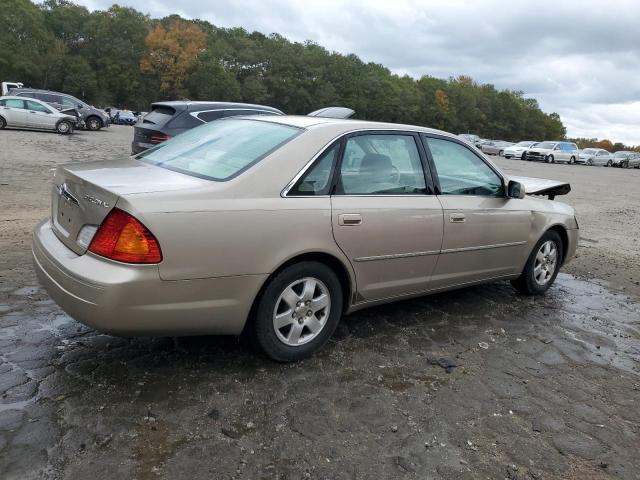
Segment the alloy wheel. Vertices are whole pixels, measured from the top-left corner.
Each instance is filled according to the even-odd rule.
[[[552,240],[548,240],[542,244],[537,252],[533,272],[536,283],[542,286],[546,285],[550,280],[555,272],[558,257],[556,245]]]
[[[307,277],[293,282],[283,290],[276,302],[273,314],[273,327],[277,337],[280,341],[289,346],[297,346],[305,344],[317,337],[325,326],[330,313],[331,301],[329,290],[323,282],[316,278]]]

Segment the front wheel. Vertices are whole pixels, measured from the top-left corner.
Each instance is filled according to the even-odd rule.
[[[535,246],[530,256],[520,277],[510,283],[521,293],[529,295],[538,295],[544,293],[554,282],[559,270],[563,257],[563,246],[561,238],[557,232],[550,230],[545,233]]]
[[[608,167],[612,167],[613,163],[612,160],[608,160],[607,164],[605,165]]]
[[[342,315],[343,299],[341,284],[333,270],[320,262],[302,262],[287,267],[269,281],[259,300],[250,333],[253,337],[253,343],[259,346],[269,358],[281,362],[292,362],[308,357],[321,348],[329,339],[335,330]]]
[[[0,116],[0,129],[4,129],[5,128],[7,124],[5,119],[4,118]]]
[[[66,120],[61,120],[56,126],[56,130],[59,134],[63,134],[63,135],[72,133],[73,128],[72,124],[68,121]]]
[[[570,166],[571,165],[575,164],[575,157],[572,156],[569,161]]]
[[[629,163],[630,162],[626,161],[621,164],[622,168],[629,168]]]
[[[553,155],[548,155],[546,158],[546,162],[549,163],[554,163],[554,159]]]
[[[504,157],[504,152],[505,151],[501,150],[498,152],[498,156],[503,157]]]
[[[93,116],[89,117],[86,121],[86,126],[89,130],[96,131],[100,130],[103,126],[102,120],[97,117]]]

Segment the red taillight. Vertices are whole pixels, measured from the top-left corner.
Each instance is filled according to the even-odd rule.
[[[150,143],[157,144],[161,143],[171,138],[169,135],[162,133],[157,133],[150,136]]]
[[[162,259],[160,247],[155,237],[146,227],[131,215],[115,207],[107,216],[98,229],[89,246],[89,251],[101,256],[114,260],[129,263],[159,263]]]

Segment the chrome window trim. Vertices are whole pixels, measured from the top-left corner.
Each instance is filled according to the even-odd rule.
[[[339,134],[322,147],[319,152],[314,155],[302,168],[296,175],[285,187],[281,192],[280,196],[284,198],[315,198],[328,197],[331,195],[311,195],[305,196],[299,195],[288,197],[289,192],[297,182],[323,153],[337,141],[344,137],[355,133],[366,132],[403,132],[419,134],[428,133],[421,130],[413,130],[410,128],[371,127],[373,128],[364,128],[352,130]],[[346,197],[372,197],[410,197],[425,196],[430,197],[436,195],[420,194],[406,194],[402,195],[396,194],[391,194],[387,195],[381,194],[347,194],[339,196]],[[447,135],[442,135],[447,138]]]

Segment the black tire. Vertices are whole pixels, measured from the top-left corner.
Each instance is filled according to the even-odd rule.
[[[629,162],[627,161],[623,161],[625,162],[621,163],[621,167],[624,168],[629,168]]]
[[[4,129],[5,128],[7,124],[5,119],[4,118],[0,116],[0,129]]]
[[[594,163],[593,159],[588,159],[586,163],[587,166],[593,166],[594,164]]]
[[[93,116],[91,116],[86,119],[85,123],[87,129],[93,131],[97,131],[104,127],[102,120],[99,117]]]
[[[521,155],[521,160],[524,160],[522,161],[526,160],[526,152],[523,152],[522,157]]]
[[[609,160],[608,161],[606,165],[608,167],[612,167],[613,163],[611,159]]]
[[[575,157],[571,156],[573,157],[570,157],[569,164],[571,165],[575,164]]]
[[[504,157],[504,152],[505,151],[501,150],[498,152],[498,156],[503,157]]]
[[[322,263],[311,261],[307,261],[294,264],[284,269],[269,280],[258,301],[255,313],[247,332],[253,345],[257,346],[271,359],[280,362],[293,362],[309,357],[325,345],[335,330],[341,318],[343,309],[343,295],[340,281],[332,269]],[[277,312],[276,308],[280,308],[280,296],[294,283],[309,278],[320,280],[328,292],[330,303],[328,314],[324,320],[324,324],[310,341],[297,346],[287,345],[279,337],[287,327],[277,333],[274,324],[274,317]],[[308,327],[301,326],[302,332],[307,331],[312,334]],[[295,323],[291,323],[291,330],[295,327]],[[299,319],[298,323],[305,321]]]
[[[514,287],[521,293],[528,295],[540,295],[547,291],[554,282],[558,273],[564,257],[564,247],[559,234],[553,230],[549,230],[542,236],[533,249],[528,259],[524,269],[519,278],[511,282]],[[535,277],[535,271],[538,253],[543,245],[548,242],[554,242],[556,251],[556,259],[553,272],[543,285],[537,281]]]
[[[549,163],[554,163],[555,161],[553,155],[548,155],[546,158],[546,162]]]
[[[64,120],[59,121],[56,126],[56,130],[59,134],[68,135],[66,134],[71,134],[73,131],[73,126],[70,121]]]

